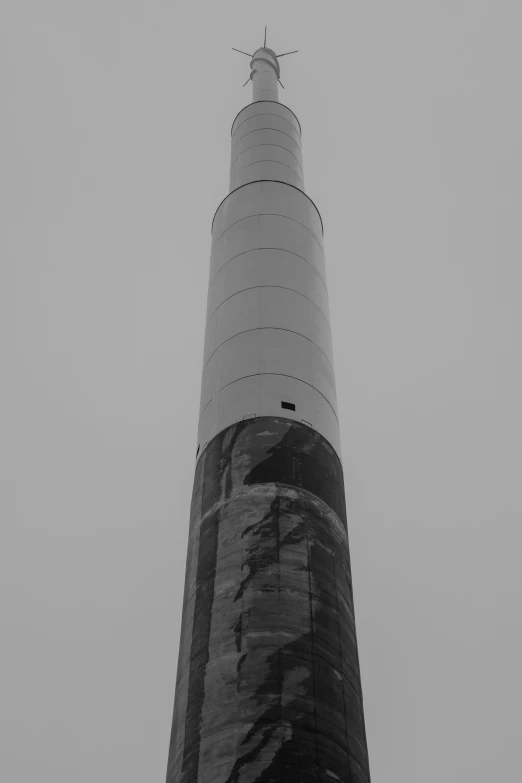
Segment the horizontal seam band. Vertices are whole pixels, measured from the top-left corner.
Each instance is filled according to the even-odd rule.
[[[283,104],[278,101],[269,100],[265,99],[265,100],[254,101],[249,104],[239,111],[233,121],[231,128],[231,134],[233,128],[236,121],[243,111],[245,111],[253,105],[259,103],[276,103],[283,108],[290,112],[290,113],[296,120],[299,126],[300,134],[302,131],[301,126],[299,120],[295,114],[290,108]]]
[[[336,412],[331,403],[321,391],[311,384],[295,376],[279,373],[256,373],[244,376],[243,376],[232,381],[221,388],[217,393],[215,397],[212,397],[202,410],[199,419],[200,421],[206,409],[217,396],[225,389],[243,379],[251,377],[260,377],[266,375],[271,375],[277,377],[286,377],[291,378],[308,386],[316,391],[319,395],[323,397],[330,407],[338,423],[338,417]]]
[[[258,147],[263,146],[267,147],[270,146],[277,147],[282,149],[293,157],[294,157],[302,171],[302,165],[300,161],[294,153],[281,145],[260,143],[261,144],[256,144],[248,147],[237,155],[235,159],[231,163],[231,168],[238,161],[241,156],[245,154],[249,151]]]
[[[246,168],[254,165],[258,165],[267,162],[273,162],[279,165],[289,168],[290,172],[291,170],[302,183],[302,177],[297,171],[287,164],[277,161],[270,159],[264,159],[262,160],[253,162],[245,165],[241,167],[235,176],[239,176],[240,172]]]
[[[331,333],[331,328],[327,316],[322,310],[311,298],[295,289],[285,286],[274,284],[268,285],[257,285],[249,286],[236,292],[225,299],[215,309],[207,320],[207,327],[214,315],[227,301],[245,291],[260,288],[278,288],[292,291],[306,299],[314,305],[324,318]]]
[[[281,248],[276,248],[273,247],[269,248],[256,248],[244,251],[233,256],[218,268],[214,275],[209,279],[209,285],[217,276],[226,265],[239,256],[264,250],[274,250],[295,256],[311,266],[314,271],[324,284],[327,295],[328,296],[326,281],[312,262],[295,252]]]
[[[259,128],[254,130],[253,130],[246,133],[232,145],[232,150],[245,138],[252,133],[265,131],[266,130],[276,132],[285,135],[292,140],[295,145],[300,149],[300,144],[289,134],[285,132],[278,129],[272,128]]]
[[[295,334],[307,340],[314,345],[323,353],[326,358],[334,376],[335,377],[333,366],[324,350],[314,341],[302,334],[293,330],[282,328],[284,327],[268,326],[263,327],[256,327],[244,330],[233,335],[225,340],[218,346],[215,349],[210,355],[205,363],[204,362],[202,373],[204,371],[214,354],[226,343],[238,336],[238,335],[250,332],[270,329],[274,330],[283,331]]]
[[[269,182],[278,183],[293,188],[299,192],[312,204],[318,215],[321,224],[322,234],[324,236],[324,227],[321,215],[317,207],[311,198],[306,194],[304,190],[296,186],[286,182],[274,179],[265,179],[263,180],[256,180],[237,187],[230,191],[220,203],[217,208],[214,214],[211,225],[211,232],[212,232],[215,219],[218,212],[227,199],[243,187],[248,187],[254,184],[264,182]]]
[[[285,117],[281,115],[270,112],[259,112],[261,113],[254,114],[243,120],[236,128],[232,134],[232,139],[242,125],[255,117],[264,116],[274,116],[285,121],[291,125],[293,129],[301,135],[300,131],[298,131],[290,120]]]
[[[232,223],[214,240],[217,241],[231,228],[240,222],[254,218],[258,218],[264,216],[275,216],[280,217],[286,220],[289,220],[303,226],[313,237],[323,252],[323,249],[319,241],[312,230],[307,226],[296,219],[279,213],[266,213],[257,213],[243,217]],[[264,181],[271,181],[269,180],[261,180]],[[246,183],[247,185],[253,183]],[[283,184],[289,184],[288,182]]]

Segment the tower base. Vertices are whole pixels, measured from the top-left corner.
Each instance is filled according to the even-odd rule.
[[[196,469],[192,503],[181,638],[174,716],[166,783],[310,783],[318,781],[369,783],[369,773],[355,628],[342,468],[334,449],[318,432],[296,421],[277,417],[261,417],[238,422],[216,435],[201,454]]]

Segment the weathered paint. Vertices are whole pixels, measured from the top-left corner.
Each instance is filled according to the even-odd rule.
[[[342,469],[335,451],[319,433],[300,423],[285,418],[263,417],[238,422],[220,433],[204,449],[196,469],[192,506],[176,698],[166,783],[311,783],[316,781],[368,783],[369,773],[354,617]]]

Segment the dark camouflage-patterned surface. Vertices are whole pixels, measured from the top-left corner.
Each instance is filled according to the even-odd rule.
[[[305,425],[282,418],[262,417],[237,423],[216,436],[206,447],[197,465],[193,495],[175,709],[166,783],[311,783],[315,781],[369,783],[369,774],[355,629],[342,471],[338,457],[323,437]]]

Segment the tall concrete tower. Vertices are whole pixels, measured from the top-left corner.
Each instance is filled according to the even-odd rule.
[[[251,56],[252,102],[237,115],[232,126],[230,192],[218,207],[213,220],[208,302],[196,467],[192,503],[175,705],[166,783],[369,783],[369,774],[353,604],[344,491],[323,248],[323,225],[318,209],[304,190],[300,124],[293,111],[278,101],[279,56],[266,47],[266,43]]]

